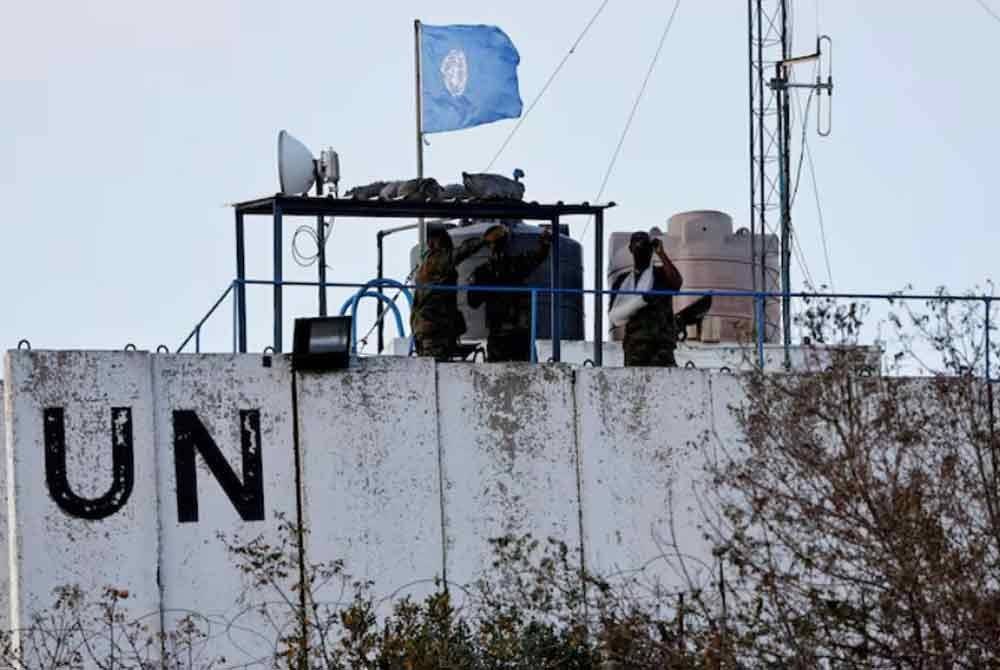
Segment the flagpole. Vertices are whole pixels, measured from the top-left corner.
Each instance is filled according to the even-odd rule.
[[[421,21],[417,18],[414,22],[415,66],[416,132],[416,147],[417,177],[422,179],[424,175],[423,156],[422,106],[421,73]],[[422,257],[426,249],[426,221],[421,217],[418,221],[420,256]]]

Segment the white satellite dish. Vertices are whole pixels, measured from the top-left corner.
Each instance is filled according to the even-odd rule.
[[[280,190],[283,195],[297,195],[309,192],[315,181],[315,160],[309,149],[300,141],[286,131],[281,129],[278,136],[278,166]]]
[[[307,193],[315,183],[317,176],[325,183],[334,185],[335,192],[340,176],[339,155],[331,148],[324,149],[318,162],[304,144],[286,131],[281,129],[278,136],[278,165],[280,192],[285,195],[295,195]],[[320,187],[318,194],[323,193]]]

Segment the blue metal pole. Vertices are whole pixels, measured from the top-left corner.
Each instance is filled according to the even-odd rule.
[[[537,363],[536,334],[537,290],[533,288],[531,290],[531,309],[530,332],[530,345],[531,343],[530,360],[531,363]]]
[[[756,338],[757,340],[757,353],[759,366],[763,371],[765,364],[764,348],[766,325],[764,303],[764,299],[761,293],[757,293],[754,298],[757,326]]]
[[[239,307],[240,303],[237,297],[238,292],[234,292],[233,307],[233,353],[240,353],[240,342],[237,334],[239,330]],[[200,325],[199,327],[199,340],[200,338]],[[245,346],[242,352],[245,353]]]
[[[201,328],[200,326],[196,329],[195,340],[195,352],[196,354],[200,353],[200,332]]]

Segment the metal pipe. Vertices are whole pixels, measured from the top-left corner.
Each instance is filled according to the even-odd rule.
[[[790,271],[792,248],[791,208],[790,195],[790,144],[791,140],[789,95],[786,87],[776,93],[779,103],[779,139],[781,180],[782,236],[783,249],[782,254],[783,330],[784,365],[787,370],[791,367],[790,349],[791,343],[791,326]],[[782,42],[782,60],[786,61],[790,55],[787,0],[781,0]],[[785,66],[780,64],[776,67],[779,72],[779,79],[787,85],[788,71]]]
[[[788,293],[792,299],[813,298],[881,300],[890,298],[894,300],[946,300],[955,302],[982,301],[987,296],[977,295],[959,295],[953,296],[936,294],[862,293],[822,293],[798,291]],[[773,298],[780,298],[784,295],[779,292],[758,292],[746,290],[665,290],[629,291],[620,289],[613,292],[622,295],[692,296],[732,297],[753,299],[757,295]],[[434,284],[419,286],[411,284],[397,284],[408,289],[426,288],[430,290],[444,290],[506,292],[512,293],[523,292],[530,292],[530,287],[518,286],[490,286],[486,287],[445,285]],[[372,282],[364,283],[327,282],[327,287],[342,288],[358,288],[374,286]],[[557,291],[562,294],[577,294],[592,295],[596,292],[591,289],[561,288]],[[298,286],[315,287],[317,282],[287,280],[278,282],[285,286]],[[271,280],[247,279],[244,283],[248,285],[262,285],[269,286],[275,283]],[[551,292],[551,288],[538,289]]]
[[[195,333],[195,354],[200,353],[200,338],[201,326],[197,326]]]
[[[536,345],[537,327],[536,323],[537,313],[537,289],[532,288],[530,293],[531,303],[530,337],[531,348],[530,353],[530,363],[537,363],[537,350]]]
[[[558,216],[552,218],[552,244],[550,254],[550,286],[553,290],[550,294],[550,306],[551,316],[550,333],[552,340],[552,360],[557,363],[561,361],[561,320],[560,263],[561,233],[559,224],[560,220]]]
[[[748,22],[748,60],[749,124],[750,196],[750,252],[752,288],[764,291],[765,287],[756,287],[756,236],[754,214],[756,184],[754,151],[755,147],[755,113],[753,39],[754,34],[753,27],[753,0],[747,0]]]
[[[381,282],[384,278],[383,271],[383,240],[385,233],[381,230],[377,232],[377,272],[376,276],[379,283],[377,289],[379,296],[379,300],[377,300],[377,353],[382,355],[384,348],[384,342],[383,303],[382,298],[383,294],[383,290]]]
[[[594,262],[595,266],[594,281],[594,350],[592,356],[595,366],[600,368],[603,364],[603,278],[603,267],[604,263],[603,254],[604,248],[603,211],[599,211],[595,216],[595,233]]]
[[[280,202],[276,199],[273,206],[273,269],[275,281],[273,289],[273,346],[276,353],[282,353],[282,321],[283,317],[282,300],[282,210]]]
[[[758,361],[761,371],[763,371],[765,366],[765,357],[764,350],[766,323],[765,311],[763,294],[757,294],[754,298],[756,320],[757,320],[756,340]]]
[[[414,20],[415,67],[416,129],[416,143],[417,177],[421,179],[424,175],[422,116],[421,38],[421,24],[420,20]],[[419,245],[421,257],[426,249],[426,221],[421,217],[418,222],[419,228]]]
[[[782,339],[784,350],[784,364],[786,369],[790,368],[791,322],[790,301],[790,267],[792,243],[791,234],[789,167],[789,144],[790,140],[788,94],[783,85],[788,73],[780,62],[775,64],[775,78],[773,86],[778,103],[779,194],[781,218],[781,282],[782,304]]]
[[[196,325],[194,329],[177,348],[178,353],[182,351],[190,341],[200,330],[203,325],[212,315],[218,307],[234,288],[239,283],[233,280],[212,306],[205,315]]]
[[[316,230],[318,249],[318,254],[317,258],[318,266],[318,280],[319,284],[318,291],[319,313],[321,317],[327,316],[326,276],[325,221],[324,217],[321,215],[317,217],[317,226]],[[321,198],[324,194],[323,177],[320,172],[318,162],[315,162],[315,179],[317,196]]]
[[[236,298],[238,313],[237,331],[238,335],[238,351],[244,354],[247,350],[246,288],[244,283],[246,278],[245,265],[245,254],[244,219],[242,211],[236,210],[235,219],[235,232],[237,275]]]
[[[340,311],[341,317],[350,309],[352,319],[351,348],[352,353],[357,353],[357,320],[355,316],[358,304],[361,298],[368,297],[376,298],[380,302],[385,302],[394,315],[397,326],[397,330],[400,338],[405,338],[405,330],[399,308],[389,298],[374,291],[365,290],[356,294],[343,305]]]

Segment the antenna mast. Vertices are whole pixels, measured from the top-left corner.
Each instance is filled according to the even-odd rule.
[[[789,53],[787,0],[748,0],[749,111],[750,129],[750,202],[751,260],[754,291],[767,291],[773,287],[774,281],[768,282],[768,272],[776,269],[767,267],[767,236],[781,208],[781,191],[780,187],[782,167],[780,148],[789,146],[779,140],[779,121],[782,111],[779,107],[779,98],[768,84],[773,74],[775,64],[787,58]],[[754,311],[762,316],[764,323],[754,324],[766,333],[769,325],[767,321],[767,309]]]
[[[790,270],[792,254],[790,128],[790,89],[808,89],[817,95],[817,133],[824,138],[831,132],[830,104],[826,106],[826,124],[821,111],[823,92],[832,97],[833,86],[831,61],[832,41],[827,35],[818,35],[814,53],[791,57],[790,50],[788,0],[748,0],[750,130],[751,214],[751,257],[754,290],[769,291],[766,235],[771,228],[768,220],[778,209],[780,229],[780,278],[782,297],[782,336],[785,368],[790,368],[791,321],[791,289]],[[790,80],[790,70],[795,63],[817,62],[815,82],[799,83]],[[755,325],[766,334],[768,313],[765,309],[754,311],[763,322]],[[825,55],[826,69],[821,61]],[[824,68],[826,73],[825,82],[822,76]]]

